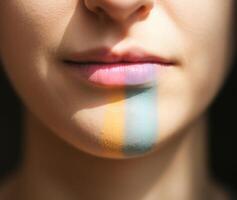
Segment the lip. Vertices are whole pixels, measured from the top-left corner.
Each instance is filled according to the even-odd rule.
[[[142,48],[137,46],[130,47],[119,51],[112,51],[111,48],[103,46],[105,47],[91,49],[87,51],[71,53],[67,58],[63,60],[66,65],[70,70],[72,75],[77,79],[86,83],[93,86],[97,86],[103,88],[110,88],[133,87],[149,87],[152,85],[157,84],[157,80],[160,68],[174,66],[177,62],[173,59],[169,59],[150,53]]]

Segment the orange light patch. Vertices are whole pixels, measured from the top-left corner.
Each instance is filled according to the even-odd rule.
[[[124,144],[124,140],[125,120],[124,121],[125,113],[125,91],[121,91],[114,94],[113,94],[108,97],[109,102],[107,105],[104,118],[104,123],[102,127],[104,127],[102,129],[101,142],[105,150],[106,154],[119,156],[118,155],[118,154],[122,156],[123,156],[122,149]]]

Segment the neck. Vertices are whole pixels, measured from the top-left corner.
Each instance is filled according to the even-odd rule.
[[[206,150],[207,121],[204,115],[198,120],[188,129],[179,134],[174,138],[164,143],[160,149],[146,156],[138,158],[123,160],[116,160],[100,158],[84,153],[67,144],[52,133],[33,116],[29,112],[25,112],[25,142],[24,157],[20,173],[19,182],[22,199],[28,200],[29,199],[40,200],[47,199],[56,200],[92,199],[115,200],[119,199],[128,200],[135,200],[176,199],[190,200],[199,199],[208,199],[208,180]]]

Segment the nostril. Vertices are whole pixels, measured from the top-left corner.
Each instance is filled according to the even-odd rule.
[[[106,10],[99,6],[97,6],[94,10],[94,11],[97,15],[98,17],[102,17],[111,18],[111,16]]]
[[[139,8],[138,7],[138,12],[142,13],[146,11],[146,7],[144,5],[142,6]]]
[[[120,0],[116,1],[116,2],[112,0],[94,1],[85,0],[85,4],[88,8],[91,11],[99,17],[103,17],[109,18],[113,20],[121,22],[122,21],[129,19],[143,19],[147,17],[149,13],[153,6],[153,1],[147,1],[146,3],[142,2],[133,1],[130,3],[126,3],[125,4],[126,0]]]
[[[98,14],[104,13],[105,12],[101,7],[97,6],[95,9],[95,12]]]
[[[135,15],[142,17],[145,17],[149,12],[149,8],[147,6],[143,5],[142,6],[138,8],[134,14]]]

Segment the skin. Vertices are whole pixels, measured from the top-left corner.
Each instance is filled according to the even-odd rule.
[[[68,163],[73,163],[77,166],[75,159],[63,146],[70,144],[79,155],[78,160],[85,156],[84,164],[89,159],[102,159],[107,167],[107,172],[111,171],[113,165],[122,165],[118,162],[134,162],[132,166],[145,159],[151,166],[157,156],[162,158],[160,149],[173,149],[176,145],[171,142],[175,140],[180,149],[191,142],[197,133],[206,135],[205,123],[205,112],[216,95],[228,74],[232,51],[231,42],[233,6],[234,0],[202,0],[194,2],[189,0],[170,1],[138,0],[121,1],[113,0],[47,0],[9,0],[0,4],[0,54],[4,69],[25,106],[25,116],[30,116],[25,125],[29,144],[37,144],[37,140],[32,138],[32,133],[49,151],[66,152],[60,162],[56,159],[55,163],[47,161],[49,165],[60,164],[66,159]],[[118,52],[132,44],[138,45],[151,52],[176,60],[177,66],[160,69],[157,73],[157,84],[148,90],[101,90],[95,87],[89,87],[74,81],[72,74],[68,72],[62,60],[71,52],[82,51],[99,46],[106,45]],[[166,177],[172,177],[175,173],[175,163],[181,162],[188,163],[188,156],[187,151],[192,147],[186,147],[185,153],[180,153],[182,156],[175,160]],[[39,152],[38,158],[45,155],[42,149],[28,147],[25,154],[27,159],[35,160],[27,152]],[[198,139],[200,148],[196,149],[200,163],[204,163],[205,153],[200,153],[205,139]],[[176,154],[177,149],[169,152],[163,159],[167,162],[167,156]],[[149,124],[150,130],[141,128],[140,123]],[[180,147],[177,143],[182,140],[186,141]],[[114,177],[108,172],[104,177]],[[97,6],[104,12],[96,12]],[[66,143],[55,142],[59,138]],[[191,193],[188,189],[182,193]],[[117,182],[123,183],[125,178]],[[188,166],[193,170],[199,165],[195,167]],[[142,174],[148,173],[143,169]],[[66,157],[73,158],[69,161]],[[137,9],[143,6],[143,10]],[[125,192],[119,194],[129,194]]]

